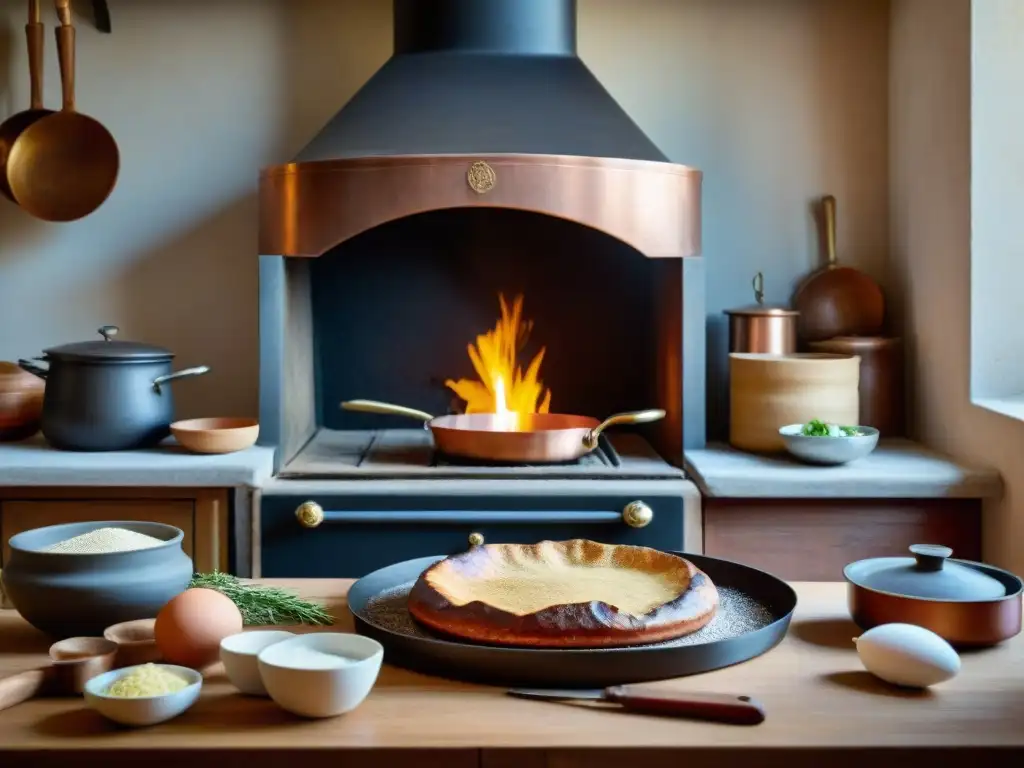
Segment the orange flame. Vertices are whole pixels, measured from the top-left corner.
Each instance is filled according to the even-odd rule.
[[[532,360],[524,372],[517,362],[517,354],[525,343],[532,328],[532,321],[521,321],[523,296],[517,296],[510,309],[503,295],[499,295],[501,316],[494,329],[476,337],[476,344],[468,344],[468,353],[479,380],[465,379],[445,381],[446,385],[466,403],[465,413],[548,413],[552,392],[545,388],[539,378],[540,367],[546,351],[543,347]]]

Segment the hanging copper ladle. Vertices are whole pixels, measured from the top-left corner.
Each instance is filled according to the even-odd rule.
[[[38,120],[24,130],[9,151],[5,174],[15,201],[27,212],[39,219],[52,222],[69,222],[83,218],[98,209],[112,192],[118,176],[120,161],[118,146],[110,132],[98,121],[75,110],[75,29],[72,23],[70,0],[54,0],[61,24],[56,31],[63,95],[63,109]]]
[[[43,105],[43,84],[42,80],[44,37],[45,28],[41,21],[39,0],[28,0],[28,22],[25,27],[29,60],[30,88],[30,108],[10,116],[0,126],[0,193],[12,201],[16,202],[8,180],[8,158],[17,141],[29,127],[41,119],[52,114],[52,110],[45,109]]]

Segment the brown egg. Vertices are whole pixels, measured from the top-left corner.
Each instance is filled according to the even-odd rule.
[[[200,669],[216,661],[219,656],[219,646],[222,639],[242,631],[243,621],[240,611],[231,599],[216,590],[192,587],[168,602],[157,615],[154,628],[156,644],[166,662],[196,669]]]

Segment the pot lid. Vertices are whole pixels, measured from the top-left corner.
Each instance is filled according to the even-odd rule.
[[[725,310],[725,314],[741,316],[797,316],[799,312],[790,308],[779,305],[764,305],[763,274],[759,272],[753,277],[752,284],[756,303],[743,307]]]
[[[51,359],[136,362],[152,362],[173,359],[173,353],[161,347],[137,342],[115,341],[113,337],[120,331],[117,327],[107,325],[98,329],[98,333],[102,336],[102,340],[97,340],[72,343],[44,350],[45,355]]]
[[[976,565],[949,559],[953,549],[939,545],[916,544],[909,547],[912,558],[877,558],[856,562],[846,568],[846,577],[855,584],[873,590],[914,598],[961,601],[980,601],[1001,599],[1007,595],[1007,588],[1000,580],[986,573]]]

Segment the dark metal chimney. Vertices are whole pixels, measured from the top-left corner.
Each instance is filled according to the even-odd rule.
[[[462,153],[570,155],[660,161],[667,160],[576,55],[576,0],[394,0],[394,55],[339,112],[295,159],[299,162],[387,155],[437,155]]]

